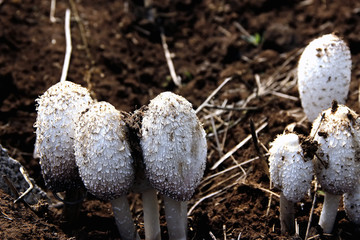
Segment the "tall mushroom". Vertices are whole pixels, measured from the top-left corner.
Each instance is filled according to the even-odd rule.
[[[75,123],[79,121],[81,113],[90,107],[93,101],[87,89],[77,84],[67,81],[62,81],[52,86],[42,95],[36,100],[37,104],[37,118],[34,126],[36,129],[36,140],[34,153],[34,157],[39,157],[42,173],[47,187],[54,192],[59,192],[66,191],[66,195],[65,199],[69,201],[73,201],[77,200],[79,191],[83,188],[83,184],[79,175],[75,160],[74,140],[75,132]],[[73,212],[64,210],[65,217]]]
[[[152,186],[160,192],[164,197],[165,211],[169,235],[169,239],[186,239],[187,233],[187,206],[186,202],[191,198],[203,175],[205,169],[207,150],[207,145],[204,131],[192,107],[191,103],[182,97],[170,92],[163,92],[151,101],[143,117],[141,130],[142,134],[140,142],[143,152],[144,161],[146,174]]]
[[[294,204],[303,198],[310,188],[313,175],[313,167],[312,158],[308,154],[308,150],[304,150],[302,146],[305,141],[309,142],[309,140],[294,133],[288,133],[286,134],[278,135],[274,141],[270,144],[271,148],[269,149],[270,155],[269,159],[270,169],[270,177],[275,187],[281,189],[280,202],[280,216],[281,230],[282,234],[288,233],[292,235],[295,231],[294,216]]]
[[[299,60],[297,73],[298,77],[298,85],[302,106],[308,118],[312,123],[321,111],[330,107],[333,100],[335,100],[342,104],[344,104],[348,94],[351,78],[351,56],[350,51],[345,42],[336,35],[334,34],[327,34],[310,42],[303,52]]]
[[[338,105],[335,100],[331,108],[324,111],[314,122],[312,127],[311,134],[319,144],[318,152],[314,160],[315,173],[318,181],[325,193],[324,202],[319,222],[325,233],[331,233],[333,229],[339,203],[342,194],[354,191],[355,187],[357,186],[360,172],[360,153],[359,148],[360,118],[354,111],[343,105]]]
[[[129,240],[140,239],[136,231],[133,221],[126,195],[133,183],[134,177],[133,160],[131,156],[129,145],[126,138],[125,125],[122,114],[110,104],[105,102],[99,102],[92,105],[90,109],[82,115],[82,121],[78,122],[75,135],[76,139],[75,144],[76,162],[79,168],[80,175],[88,191],[97,197],[106,200],[110,200],[112,205],[116,223],[122,239]]]

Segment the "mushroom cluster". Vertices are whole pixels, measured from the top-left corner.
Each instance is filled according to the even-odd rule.
[[[359,205],[355,201],[358,197],[355,188],[359,182],[360,165],[359,158],[359,134],[360,122],[359,117],[354,111],[343,105],[337,103],[344,104],[348,94],[351,78],[351,53],[346,43],[335,34],[327,34],[310,42],[303,52],[299,60],[298,67],[298,87],[302,105],[309,121],[313,122],[311,133],[315,142],[318,143],[318,149],[315,155],[314,162],[315,176],[325,193],[324,202],[320,218],[319,223],[325,233],[331,233],[333,229],[339,203],[341,198],[344,194],[344,205],[350,219],[356,223],[358,220],[355,216]]]
[[[39,157],[44,178],[48,187],[56,192],[73,189],[77,186],[84,186],[90,193],[99,198],[111,201],[116,222],[121,238],[131,240],[140,238],[134,225],[127,197],[129,191],[142,192],[144,212],[145,239],[161,239],[157,193],[158,190],[164,197],[165,212],[170,239],[186,239],[187,233],[187,206],[186,201],[190,199],[204,174],[207,151],[205,132],[189,102],[184,98],[170,92],[165,92],[153,99],[143,112],[138,110],[134,115],[141,113],[141,117],[136,119],[136,123],[130,126],[128,120],[132,115],[120,112],[107,102],[97,102],[92,99],[88,91],[80,86],[67,81],[63,81],[49,88],[38,100],[38,116],[35,124],[37,138],[35,148],[35,155]],[[138,130],[137,134],[133,134],[133,125],[141,126]]]
[[[323,206],[319,221],[319,224],[325,233],[331,233],[335,222],[338,206],[343,195],[345,210],[350,220],[356,224],[360,225],[359,215],[360,207],[359,201],[360,197],[359,191],[360,171],[360,117],[352,110],[344,105],[340,105],[334,100],[332,107],[320,113],[313,123],[311,132],[309,137],[305,137],[294,133],[288,133],[280,135],[270,144],[271,148],[269,150],[270,177],[275,187],[281,189],[280,204],[280,220],[282,233],[294,233],[294,202],[300,201],[303,196],[309,191],[314,174],[317,181],[325,193]]]

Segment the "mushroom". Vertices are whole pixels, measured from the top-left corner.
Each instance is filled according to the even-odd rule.
[[[74,147],[75,123],[79,121],[81,113],[87,109],[93,102],[93,101],[87,89],[68,81],[64,81],[56,84],[51,87],[41,96],[36,100],[37,104],[37,118],[34,126],[36,129],[36,139],[34,156],[40,158],[40,163],[46,186],[55,192],[59,192],[72,189],[82,185],[75,162]]]
[[[332,107],[324,111],[314,122],[312,127],[311,134],[319,144],[318,152],[314,160],[315,173],[318,181],[325,193],[323,206],[320,218],[319,223],[325,233],[331,233],[333,229],[339,203],[342,194],[352,192],[357,187],[360,172],[359,137],[360,132],[359,117],[354,111],[343,105],[339,105],[334,101]]]
[[[302,106],[307,117],[312,123],[321,111],[330,107],[333,100],[335,100],[342,104],[344,104],[348,94],[351,78],[351,64],[352,66],[350,50],[344,41],[334,34],[327,34],[310,42],[303,52],[299,60],[297,73],[298,79],[298,88]]]
[[[67,81],[62,81],[52,86],[42,95],[36,100],[37,104],[37,118],[34,126],[36,129],[36,140],[34,153],[34,157],[39,157],[42,173],[47,187],[54,192],[59,192],[66,191],[65,201],[78,201],[79,195],[83,190],[83,184],[79,176],[78,169],[75,162],[74,140],[75,130],[75,123],[79,121],[81,113],[90,107],[93,101],[87,89],[77,84]],[[64,208],[64,217],[68,219],[77,216],[70,216],[75,213],[72,208],[68,211]],[[71,214],[68,218],[66,214]]]
[[[163,92],[151,101],[143,116],[141,130],[142,135],[140,141],[142,148],[146,175],[149,180],[151,185],[161,193],[164,197],[165,212],[168,230],[170,239],[186,239],[187,233],[187,206],[186,202],[191,198],[203,175],[205,168],[207,152],[207,145],[204,131],[192,107],[191,103],[182,97],[170,92]]]
[[[113,210],[115,219],[121,238],[128,240],[140,239],[135,228],[126,195],[133,183],[134,177],[133,159],[131,156],[130,148],[126,138],[126,127],[123,119],[123,115],[110,104],[105,102],[97,102],[91,106],[89,110],[83,114],[82,119],[77,125],[75,137],[75,149],[76,161],[79,171],[81,177],[87,190],[95,196],[104,200],[110,200]]]
[[[269,159],[270,169],[270,177],[275,187],[281,189],[280,202],[280,216],[281,230],[282,234],[288,233],[292,235],[295,231],[294,219],[294,204],[303,198],[310,188],[313,175],[313,164],[309,155],[302,147],[304,142],[309,143],[309,140],[302,136],[300,137],[294,133],[288,133],[286,134],[278,135],[274,141],[270,144],[271,148],[269,149],[270,155]]]
[[[347,215],[350,221],[354,223],[357,227],[359,233],[360,227],[360,186],[358,181],[358,184],[355,189],[354,191],[347,193],[344,194],[343,197],[344,208]]]

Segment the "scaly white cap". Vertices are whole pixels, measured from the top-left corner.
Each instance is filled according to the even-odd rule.
[[[270,144],[271,148],[269,149],[270,155],[269,159],[270,169],[269,167],[270,177],[275,186],[281,190],[286,199],[293,202],[297,202],[301,200],[310,188],[313,175],[313,164],[311,159],[304,158],[304,152],[300,144],[298,135],[291,133],[278,135],[274,141]]]
[[[149,180],[153,187],[162,193],[176,200],[185,201],[190,199],[199,183],[203,175],[205,168],[207,152],[206,134],[193,109],[191,103],[182,97],[170,92],[163,92],[151,101],[143,117],[141,130],[142,136],[140,143],[142,148],[146,173]]]
[[[47,187],[56,192],[68,190],[82,185],[75,162],[74,147],[75,123],[79,121],[81,113],[90,107],[93,101],[87,89],[71,82],[67,81],[63,81],[56,84],[51,87],[41,96],[36,100],[37,104],[37,118],[34,126],[36,129],[36,140],[34,154],[35,157],[39,157],[43,176]]]
[[[348,94],[351,78],[351,64],[352,66],[350,50],[344,41],[334,34],[328,34],[311,41],[304,50],[299,60],[297,73],[298,77],[298,87],[303,109],[308,118],[312,123],[321,111],[331,107],[332,100],[335,100],[340,103],[344,104]]]
[[[76,133],[75,149],[76,157],[76,162],[79,168],[80,175],[88,191],[97,197],[106,200],[113,200],[127,193],[133,182],[134,177],[133,160],[131,156],[130,149],[126,136],[126,127],[122,114],[109,103],[105,102],[99,102],[94,104],[83,116],[81,121],[77,124]]]
[[[320,158],[315,157],[315,171],[318,181],[324,190],[334,195],[339,195],[353,190],[358,183],[360,171],[360,155],[359,148],[360,120],[358,115],[351,109],[343,105],[338,105],[335,101],[332,107],[322,112],[314,122],[312,127],[311,134],[319,144],[318,155]]]

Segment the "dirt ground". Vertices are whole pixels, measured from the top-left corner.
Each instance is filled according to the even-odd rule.
[[[112,0],[108,1],[57,1],[55,14],[56,22],[50,22],[50,1],[30,0],[0,0],[0,144],[9,150],[9,155],[21,162],[38,185],[46,190],[42,178],[38,159],[32,157],[35,139],[33,124],[36,118],[35,99],[60,79],[65,50],[64,19],[66,7],[72,10],[71,32],[73,50],[67,79],[89,88],[96,99],[108,101],[118,109],[131,112],[146,104],[160,92],[172,91],[187,98],[196,110],[225,79],[232,78],[198,113],[208,134],[208,159],[204,178],[189,204],[188,239],[290,239],[280,234],[278,190],[269,188],[269,180],[259,160],[245,162],[259,156],[250,140],[219,164],[212,166],[250,134],[250,119],[254,122],[256,128],[261,128],[258,134],[259,140],[265,147],[289,124],[298,122],[304,117],[296,84],[296,67],[301,50],[311,40],[326,33],[337,32],[349,44],[353,63],[351,87],[347,105],[359,113],[358,89],[360,78],[360,2],[356,0],[337,1],[317,0],[292,1],[250,0],[233,1],[211,0],[154,0],[152,22],[141,1]],[[110,204],[90,196],[82,204],[79,223],[70,226],[61,220],[62,210],[44,203],[37,204],[35,214],[21,203],[13,204],[14,198],[0,190],[0,239],[119,239]],[[341,206],[337,218],[334,233],[328,236],[322,235],[317,226],[323,198],[321,191],[317,191],[317,199],[308,237],[315,239],[360,239]],[[300,237],[304,239],[309,219],[314,191],[296,206],[296,214]],[[140,195],[130,192],[129,201],[140,236],[144,237],[142,209]],[[165,35],[176,73],[183,79],[181,87],[176,86],[172,81],[161,41],[161,32]],[[307,120],[297,124],[295,129],[305,134],[309,133],[310,125]],[[162,239],[168,239],[163,207],[161,213]],[[238,163],[244,163],[241,167],[232,167]]]

